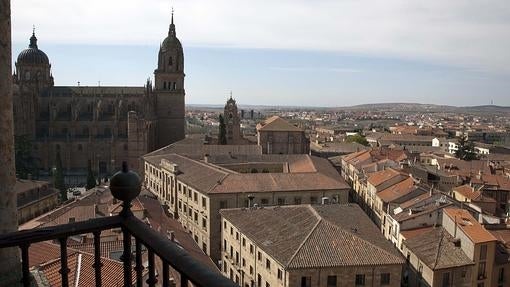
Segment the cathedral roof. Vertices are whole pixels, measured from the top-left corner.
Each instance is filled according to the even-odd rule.
[[[17,63],[28,64],[49,64],[49,60],[47,56],[43,51],[38,49],[37,43],[37,39],[35,35],[35,31],[34,31],[30,39],[30,43],[28,48],[20,52],[17,59]]]

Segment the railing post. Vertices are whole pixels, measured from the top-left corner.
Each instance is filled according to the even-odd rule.
[[[94,239],[94,262],[93,267],[95,271],[95,283],[96,287],[101,287],[102,285],[101,269],[102,265],[101,260],[100,239],[100,237],[101,231],[95,231],[94,233],[93,231]]]
[[[123,242],[124,250],[121,260],[122,258],[124,269],[124,286],[127,287],[131,287],[132,285],[132,274],[131,253],[131,236],[127,229],[124,227],[122,227],[123,235]]]
[[[168,262],[167,262],[162,258],[160,258],[162,262],[163,268],[163,287],[169,287],[169,279],[170,281],[169,274],[169,267]]]
[[[154,287],[157,282],[157,280],[155,277],[155,261],[154,252],[150,249],[148,247],[148,266],[149,276],[147,282],[147,283],[150,287]]]
[[[22,255],[22,283],[24,287],[30,287],[31,283],[31,280],[29,268],[29,253],[28,255],[29,244],[24,244],[20,246]]]
[[[142,280],[143,275],[143,271],[144,269],[142,261],[142,255],[141,244],[140,240],[137,238],[135,239],[136,257],[135,259],[136,263],[136,268],[135,266],[136,274],[136,286],[139,287],[143,287],[143,278]]]
[[[62,287],[67,287],[69,286],[68,279],[69,268],[68,268],[67,247],[67,237],[65,237],[59,239],[60,243],[60,252],[61,268],[59,272],[61,273],[62,285]]]

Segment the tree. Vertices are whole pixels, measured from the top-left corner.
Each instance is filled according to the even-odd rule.
[[[455,152],[455,156],[460,159],[463,160],[469,161],[478,159],[478,155],[476,154],[474,144],[472,141],[468,140],[467,135],[463,132],[458,138],[458,148]]]
[[[93,170],[92,172],[91,160],[88,160],[87,175],[87,180],[86,189],[88,190],[94,188],[96,185],[97,184],[95,176]]]
[[[354,142],[358,143],[365,146],[368,146],[369,144],[365,137],[359,134],[355,134],[357,135],[351,135],[346,138],[346,141],[351,143]]]
[[[16,173],[18,177],[23,179],[27,179],[29,174],[35,175],[39,171],[37,166],[36,161],[32,156],[32,144],[30,140],[29,140],[27,136],[21,135],[23,136],[15,136],[15,157]]]
[[[223,115],[220,114],[219,119],[219,142],[221,145],[225,145],[227,144],[226,131],[226,127]]]
[[[62,201],[68,200],[67,199],[67,191],[65,185],[63,173],[62,160],[61,161],[60,151],[57,150],[56,157],[56,166],[53,172],[54,186],[56,189],[60,190],[61,194],[61,197]]]

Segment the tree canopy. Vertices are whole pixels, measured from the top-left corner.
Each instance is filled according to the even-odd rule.
[[[225,121],[223,115],[220,114],[219,119],[219,143],[222,145],[226,145],[227,143],[226,132],[226,128]]]
[[[468,139],[466,134],[462,133],[458,138],[458,148],[455,152],[455,156],[460,159],[468,161],[474,160],[478,159],[478,156],[475,151],[475,147],[473,142],[469,140]]]
[[[359,134],[355,134],[357,135],[353,135],[347,136],[346,141],[351,143],[354,142],[358,143],[365,146],[368,146],[369,144],[365,137]]]

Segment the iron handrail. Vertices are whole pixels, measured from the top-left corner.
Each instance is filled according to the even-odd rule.
[[[163,263],[163,286],[169,286],[169,278],[168,265],[172,266],[180,275],[180,286],[188,286],[189,281],[195,286],[222,286],[239,286],[222,275],[219,271],[215,272],[200,262],[196,260],[176,243],[171,241],[162,234],[154,230],[142,221],[135,217],[130,211],[121,215],[90,219],[85,221],[71,223],[42,228],[19,231],[0,235],[0,248],[20,247],[22,255],[22,262],[23,286],[31,286],[30,278],[28,249],[31,244],[49,240],[59,240],[61,249],[61,270],[62,286],[69,286],[67,274],[69,270],[67,266],[67,238],[76,235],[90,233],[94,234],[94,251],[95,261],[94,265],[96,282],[96,286],[101,286],[100,241],[100,231],[116,228],[121,228],[124,234],[124,251],[121,259],[124,263],[124,286],[132,286],[132,279],[131,272],[133,265],[131,251],[131,235],[136,239],[135,258],[136,286],[142,286],[142,274],[143,268],[141,260],[141,244],[145,245],[148,251],[151,264],[149,264],[149,278],[147,282],[149,286],[155,286],[154,254],[158,255]]]

